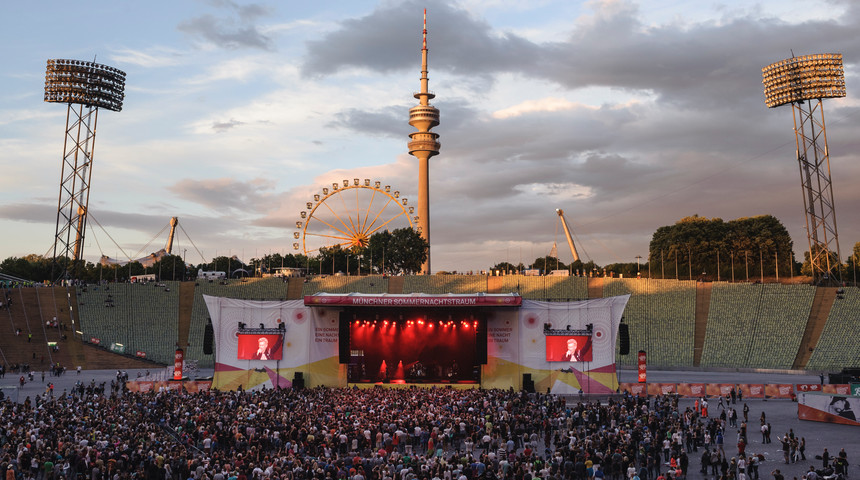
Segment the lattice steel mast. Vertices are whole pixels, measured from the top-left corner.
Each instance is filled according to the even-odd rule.
[[[846,96],[842,59],[842,54],[813,54],[799,57],[793,57],[770,65],[762,69],[766,105],[771,108],[791,103],[793,113],[796,144],[796,154],[799,166],[806,221],[810,260],[815,285],[841,285],[840,258],[836,214],[830,168],[822,99]]]
[[[125,73],[115,68],[91,62],[59,59],[47,61],[44,101],[52,103],[67,103],[67,112],[64,147],[53,254],[52,279],[68,278],[70,265],[75,269],[83,256],[92,165],[99,106],[114,111],[121,111],[124,97]],[[60,277],[55,271],[60,267]]]

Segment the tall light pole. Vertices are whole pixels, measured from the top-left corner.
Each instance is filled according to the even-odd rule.
[[[637,255],[635,258],[637,259],[637,276],[641,275],[640,274],[640,265],[641,255]]]
[[[835,206],[831,177],[822,99],[846,96],[842,57],[840,53],[808,55],[786,59],[762,68],[762,72],[766,105],[771,108],[788,104],[792,105],[797,160],[799,166],[812,273],[815,284],[841,285],[840,258]]]
[[[63,258],[67,259],[59,274],[63,277],[69,276],[69,262],[76,266],[82,260],[88,210],[89,192],[99,107],[118,112],[122,110],[126,73],[115,68],[91,62],[61,59],[48,59],[47,64],[44,97],[45,102],[67,104],[67,110],[63,157],[53,250],[52,280],[58,279],[54,271],[58,266],[58,259]]]

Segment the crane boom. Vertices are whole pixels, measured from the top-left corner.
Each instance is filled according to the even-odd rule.
[[[573,262],[579,261],[579,257],[573,241],[571,233],[563,213],[563,209],[556,209],[556,212],[560,218],[567,240],[569,246],[573,257]]]

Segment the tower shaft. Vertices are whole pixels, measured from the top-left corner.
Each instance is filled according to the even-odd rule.
[[[411,109],[409,124],[418,130],[410,134],[410,140],[408,144],[409,153],[419,159],[418,214],[417,220],[419,232],[430,246],[429,172],[429,159],[438,154],[441,146],[438,140],[438,134],[430,131],[439,124],[439,111],[428,102],[436,96],[429,91],[428,66],[428,59],[426,19],[426,10],[425,8],[422,49],[422,63],[420,83],[420,92],[414,93],[413,97],[419,100],[419,104]],[[422,268],[422,274],[431,274],[430,259],[430,249],[428,248],[427,257]]]

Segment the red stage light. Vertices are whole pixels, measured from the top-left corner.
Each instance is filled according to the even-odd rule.
[[[420,325],[424,325],[424,321],[422,320],[418,320],[418,324]]]
[[[388,326],[389,323],[388,320],[385,320],[383,323],[383,325]]]

